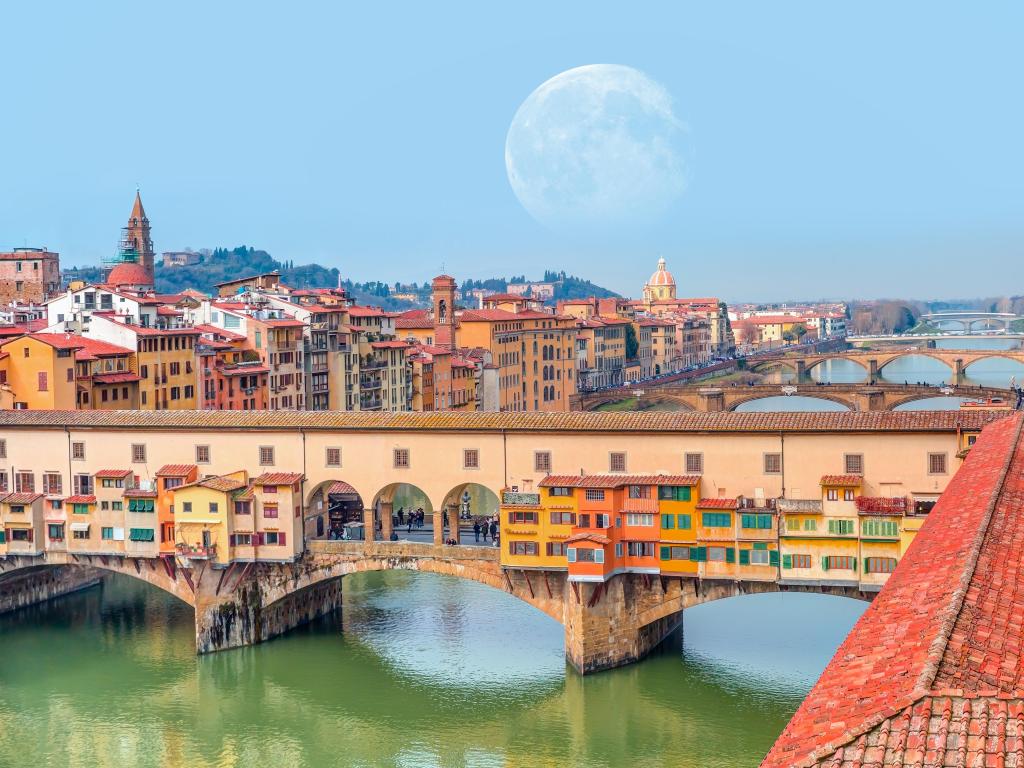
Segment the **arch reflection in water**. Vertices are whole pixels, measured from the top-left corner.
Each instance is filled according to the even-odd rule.
[[[0,755],[18,755],[24,764],[121,766],[210,765],[511,766],[561,764],[579,766],[750,766],[760,760],[864,606],[859,602],[813,595],[763,595],[724,600],[687,611],[683,652],[664,650],[643,663],[582,679],[564,667],[561,628],[538,611],[505,594],[482,585],[429,574],[390,572],[346,576],[344,612],[263,645],[195,658],[189,609],[153,588],[119,577],[102,588],[55,601],[39,611],[0,618],[6,662],[0,668]]]

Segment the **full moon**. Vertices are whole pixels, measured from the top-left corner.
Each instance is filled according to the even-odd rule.
[[[683,149],[686,127],[673,113],[671,97],[665,88],[638,70],[623,65],[595,64],[567,70],[541,84],[519,107],[508,131],[505,150],[506,168],[511,187],[524,208],[539,222],[555,229],[607,229],[651,222],[662,216],[683,192],[687,183]]]

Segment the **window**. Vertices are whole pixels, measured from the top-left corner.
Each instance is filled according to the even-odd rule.
[[[864,520],[861,525],[862,535],[872,537],[876,536],[895,537],[899,535],[899,524],[893,521],[877,520]]]
[[[89,504],[83,503],[76,503],[72,505],[72,510],[73,514],[89,514]]]
[[[129,511],[138,512],[155,512],[155,499],[147,498],[130,498],[128,507]]]
[[[43,474],[43,493],[49,495],[62,495],[62,476],[58,473],[48,472]]]
[[[658,490],[658,498],[662,500],[681,501],[691,501],[691,488],[688,486],[661,486]]]
[[[400,469],[409,468],[410,462],[409,449],[403,448],[396,448],[393,452],[393,466]]]
[[[622,452],[613,452],[609,454],[609,472],[626,472],[626,454]]]
[[[848,488],[843,490],[843,495],[844,501],[855,501],[855,494],[854,489]]]
[[[272,545],[284,545],[286,537],[283,532],[268,532],[270,531],[260,534],[261,540],[263,544]]]
[[[792,555],[783,555],[782,562],[783,569],[807,569],[811,568],[812,562],[811,555],[807,554],[794,554]]]
[[[741,517],[741,528],[748,529],[772,529],[772,516],[768,514],[743,514]]]
[[[770,554],[768,550],[764,549],[754,549],[749,551],[748,556],[748,563],[751,565],[770,565]]]
[[[85,460],[85,442],[71,442],[71,455],[73,460]]]
[[[602,489],[586,489],[585,494],[586,501],[603,501],[605,498],[605,491]]]
[[[575,548],[569,547],[567,550],[567,558],[569,562],[579,562],[600,563],[604,563],[604,553],[603,549],[584,548]]]
[[[629,498],[636,499],[648,499],[651,495],[649,486],[637,485],[631,485],[629,488]]]
[[[510,524],[523,523],[536,524],[538,521],[538,514],[536,511],[516,510],[508,512],[508,521]]]
[[[210,513],[214,514],[218,513],[219,509],[219,502],[209,502],[208,509]]]
[[[724,547],[707,547],[707,560],[714,562],[725,562],[727,559],[727,549]]]
[[[674,529],[675,525],[675,515],[669,514],[661,514],[661,528],[664,530],[670,530]]]
[[[238,533],[236,534],[232,534],[229,538],[229,546],[252,546],[252,534],[248,533]]]
[[[83,474],[77,474],[73,477],[74,495],[92,495],[94,490],[93,479],[91,475],[82,473]]]
[[[538,553],[538,547],[536,542],[528,541],[509,541],[509,553],[512,555],[523,555],[536,556]]]
[[[928,453],[928,474],[947,474],[947,454],[943,453]]]
[[[210,462],[210,445],[195,445],[195,460],[197,464],[205,464]]]
[[[538,451],[534,453],[534,464],[536,472],[550,472],[552,464],[551,457],[551,453],[547,451]]]
[[[154,529],[150,528],[129,528],[129,540],[139,542],[154,542]]]
[[[845,454],[844,459],[845,473],[861,475],[863,474],[863,454]]]
[[[568,487],[558,486],[553,486],[548,489],[549,496],[554,497],[571,497],[573,494],[572,489]]]
[[[278,504],[264,504],[262,508],[263,518],[278,518]]]
[[[703,527],[718,528],[726,528],[731,526],[731,515],[728,513],[702,512],[702,523]]]
[[[251,515],[251,501],[234,501],[234,511],[236,515]]]
[[[0,458],[7,459],[7,446],[6,439],[0,439]]]
[[[40,371],[37,375],[38,382],[38,391],[43,392],[48,391],[48,376],[47,372]]]
[[[685,546],[660,546],[660,560],[690,560],[690,548]]]
[[[259,464],[262,466],[270,466],[274,465],[274,448],[270,446],[260,446],[258,450]]]
[[[895,570],[898,561],[894,558],[876,557],[869,557],[865,559],[865,573],[891,573]]]
[[[479,457],[478,450],[474,449],[466,449],[463,451],[464,465],[464,469],[479,469]]]
[[[550,542],[546,544],[546,554],[549,556],[565,556],[567,547],[567,545],[561,542]]]
[[[329,467],[341,467],[341,449],[337,447],[329,447],[325,449],[325,465]]]
[[[570,512],[551,511],[550,514],[550,523],[558,525],[575,525],[575,514]]]
[[[825,556],[823,559],[823,570],[856,570],[856,558],[851,556]]]
[[[780,453],[765,453],[763,456],[763,460],[764,474],[781,474],[782,468],[782,459]]]
[[[261,487],[264,494],[277,494],[279,488],[275,485],[265,485]]]
[[[838,519],[830,519],[828,522],[828,533],[835,535],[849,535],[854,533],[854,520]]]
[[[832,488],[826,489],[826,500],[830,501],[834,501],[838,500],[838,489]]]
[[[187,501],[182,503],[182,513],[192,513],[192,502]]]
[[[628,513],[625,515],[626,519],[626,524],[630,526],[653,527],[654,523],[654,514],[646,513]]]
[[[111,509],[114,511],[123,511],[123,501],[111,501]],[[152,512],[152,509],[148,510]]]
[[[78,540],[90,539],[89,529],[88,525],[83,529],[72,529],[72,538]]]
[[[35,493],[34,473],[27,471],[19,471],[15,473],[15,492],[31,493]]]
[[[131,459],[133,463],[146,463],[146,446],[143,444],[131,444]]]
[[[921,500],[915,499],[914,504],[914,515],[928,515],[937,502],[934,500]]]
[[[690,530],[692,525],[690,514],[678,514],[676,517],[676,527],[680,530]]]
[[[610,515],[603,513],[599,513],[594,515],[595,521],[595,527],[600,528],[606,528],[610,527]]]
[[[168,477],[164,479],[164,489],[169,490],[180,487],[184,484],[184,479],[180,477]]]
[[[655,544],[652,542],[627,542],[627,555],[633,557],[653,557],[655,554]]]
[[[11,540],[16,541],[29,542],[33,540],[33,533],[32,529],[11,529]]]
[[[687,474],[702,474],[704,465],[703,454],[701,453],[685,453],[685,470]]]

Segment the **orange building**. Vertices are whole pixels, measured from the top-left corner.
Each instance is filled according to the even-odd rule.
[[[11,390],[14,408],[34,409],[64,409],[75,410],[77,402],[75,364],[75,352],[84,345],[80,337],[67,334],[55,334],[35,333],[13,338],[0,342],[0,384],[6,384]]]
[[[77,406],[82,409],[134,410],[139,408],[139,376],[133,350],[93,338],[80,337],[81,347],[75,351],[77,387]]]

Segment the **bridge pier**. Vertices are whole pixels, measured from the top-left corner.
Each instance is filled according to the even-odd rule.
[[[102,580],[102,573],[94,568],[61,566],[57,567],[28,570],[6,576],[0,573],[0,614],[43,602],[100,584]]]
[[[726,410],[724,391],[720,388],[700,388],[698,391],[698,410],[705,412],[717,412]]]
[[[860,391],[855,394],[855,400],[856,410],[861,411],[881,411],[886,410],[888,406],[885,392],[881,389],[867,388]]]
[[[877,359],[868,359],[869,369],[869,381],[874,382],[878,380],[879,374],[879,365]]]
[[[382,502],[380,504],[381,532],[381,539],[384,541],[390,541],[393,530],[393,502]]]
[[[798,360],[796,363],[796,379],[797,383],[804,381],[807,377],[807,366],[805,360]]]
[[[953,386],[960,386],[964,379],[964,371],[965,367],[963,358],[958,358],[953,362],[955,363],[950,384]]]

